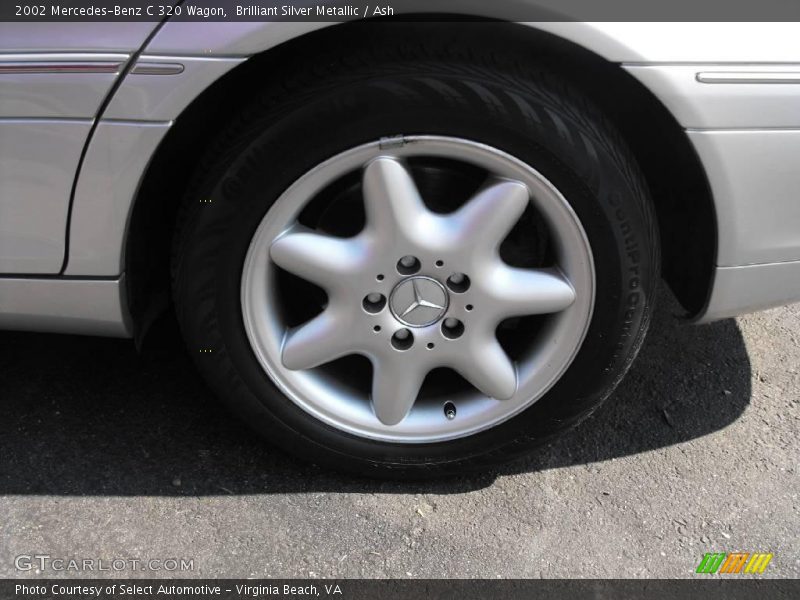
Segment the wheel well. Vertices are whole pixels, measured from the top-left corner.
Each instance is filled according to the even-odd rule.
[[[628,143],[644,174],[656,208],[661,236],[664,278],[690,316],[702,310],[710,290],[716,255],[716,222],[713,201],[703,167],[684,131],[658,99],[621,67],[561,38],[529,27],[508,23],[448,23],[444,18],[440,22],[375,24],[359,22],[333,26],[297,38],[253,57],[212,84],[179,116],[154,155],[136,198],[126,242],[126,272],[129,304],[139,341],[150,323],[169,303],[169,258],[176,213],[184,191],[208,143],[221,131],[238,108],[240,99],[253,96],[265,72],[276,78],[298,54],[322,57],[340,50],[342,43],[380,45],[393,35],[412,42],[415,36],[444,35],[458,27],[479,28],[471,34],[473,47],[484,46],[526,57],[550,69],[582,92],[606,114]]]

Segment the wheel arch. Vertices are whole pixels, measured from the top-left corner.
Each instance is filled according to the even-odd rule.
[[[617,64],[578,44],[538,28],[510,23],[494,22],[480,43],[494,44],[501,50],[527,56],[550,69],[582,92],[612,121],[632,150],[644,174],[656,208],[662,237],[663,275],[690,317],[701,312],[710,292],[716,259],[717,229],[714,202],[702,165],[685,132],[668,110],[648,89]],[[133,204],[124,243],[128,300],[136,337],[139,341],[154,318],[169,305],[169,254],[177,209],[191,176],[210,138],[222,130],[241,99],[260,87],[258,73],[276,74],[289,68],[297,54],[324,56],[326,52],[335,52],[345,38],[367,44],[380,42],[369,37],[366,23],[345,23],[305,33],[253,56],[212,83],[187,106],[161,142],[147,168]],[[432,33],[430,27],[442,30],[462,25],[449,23],[443,18],[440,23],[396,23],[395,34],[410,37]]]

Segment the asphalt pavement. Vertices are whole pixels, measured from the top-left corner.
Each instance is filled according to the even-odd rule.
[[[0,577],[75,576],[188,577],[691,577],[705,552],[772,552],[774,557],[763,577],[800,577],[798,460],[800,456],[800,305],[701,326],[680,325],[674,301],[665,291],[648,339],[631,372],[602,409],[573,432],[521,463],[469,478],[420,484],[370,481],[341,476],[292,459],[258,438],[217,403],[193,370],[169,315],[159,322],[138,354],[132,341],[0,331]],[[34,559],[29,570],[17,570],[15,558],[37,555],[71,559],[191,560],[191,571],[125,569],[100,572],[40,569]]]

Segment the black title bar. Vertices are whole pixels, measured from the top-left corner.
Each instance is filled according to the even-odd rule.
[[[800,21],[800,1],[796,0],[643,0],[321,0],[163,0],[46,0],[38,1],[4,0],[0,3],[0,22],[71,22],[158,21],[166,19],[182,21],[217,22],[287,21],[324,22],[382,18],[424,20],[449,20],[494,19],[512,21],[695,21],[703,22]]]

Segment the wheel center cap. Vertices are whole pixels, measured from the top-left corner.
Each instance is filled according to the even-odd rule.
[[[416,276],[405,279],[397,284],[391,292],[389,303],[392,314],[402,323],[412,327],[423,327],[433,324],[442,318],[447,310],[449,302],[449,296],[444,286],[434,279],[423,276]]]

